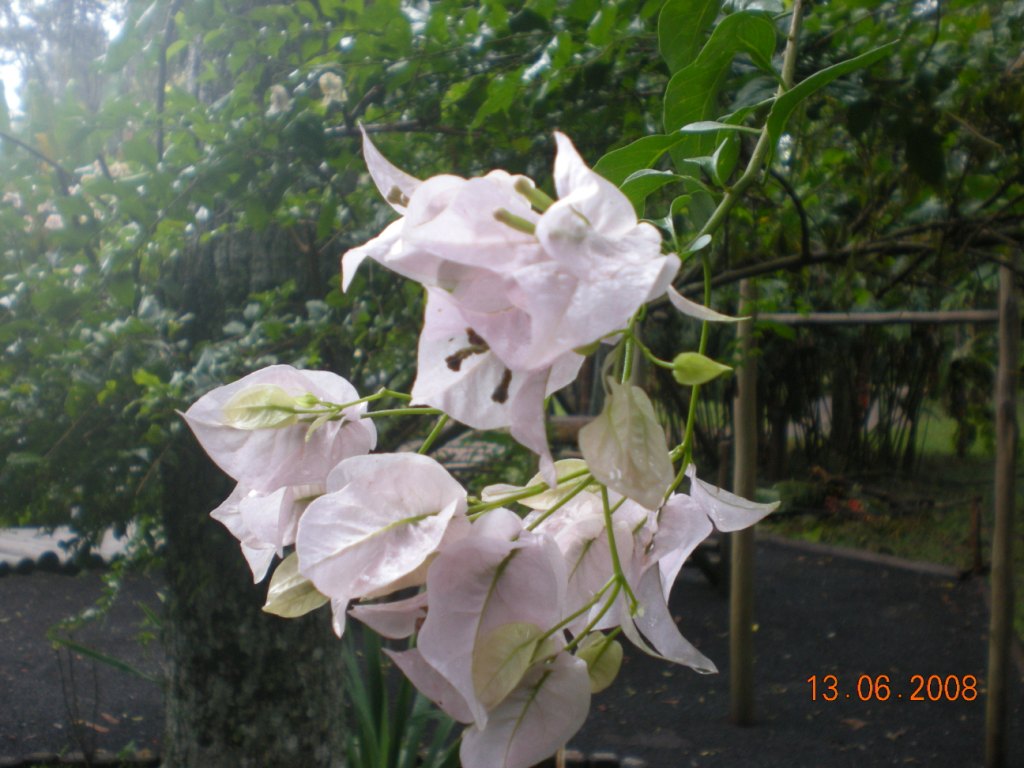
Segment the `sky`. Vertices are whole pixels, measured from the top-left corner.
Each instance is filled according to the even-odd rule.
[[[18,92],[22,81],[21,66],[17,61],[7,62],[7,51],[0,51],[0,79],[4,84],[4,94],[11,115],[21,114],[21,103]],[[121,21],[116,18],[112,9],[111,13],[103,13],[103,24],[109,39],[116,37],[121,28]],[[15,0],[12,4],[13,12],[21,18],[19,11],[20,2]]]

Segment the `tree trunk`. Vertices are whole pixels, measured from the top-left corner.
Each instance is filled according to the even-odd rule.
[[[301,619],[286,620],[261,612],[267,585],[255,585],[235,540],[207,514],[230,492],[230,482],[214,467],[189,434],[182,434],[164,468],[164,518],[167,540],[167,580],[169,597],[166,609],[164,640],[169,662],[163,768],[262,768],[270,766],[344,766],[341,646],[330,629],[328,612],[321,610]]]

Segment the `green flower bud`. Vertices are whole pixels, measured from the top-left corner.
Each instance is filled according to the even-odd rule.
[[[673,376],[678,383],[688,386],[694,386],[706,383],[725,373],[732,371],[731,367],[717,362],[697,352],[685,352],[677,355],[673,361]]]

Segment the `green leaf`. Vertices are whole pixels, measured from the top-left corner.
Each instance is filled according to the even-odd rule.
[[[694,62],[674,74],[666,89],[664,100],[664,125],[666,133],[670,133],[686,125],[712,118],[716,112],[718,94],[736,54],[746,51],[759,66],[770,65],[776,42],[775,27],[760,14],[743,12],[729,15],[718,25]]]
[[[150,388],[160,387],[163,384],[159,377],[143,369],[140,368],[133,371],[132,377],[134,382],[141,387]]]
[[[320,607],[328,602],[329,598],[320,593],[311,582],[299,573],[297,554],[292,553],[281,562],[275,570],[269,585],[266,603],[262,611],[286,618],[296,618]]]
[[[646,198],[655,191],[671,183],[683,179],[678,174],[648,169],[642,169],[631,174],[619,187],[633,205],[638,217],[643,217]]]
[[[605,154],[594,166],[594,170],[616,185],[621,185],[633,173],[650,167],[667,151],[682,139],[677,135],[650,135],[637,140],[628,145]]]
[[[591,688],[591,693],[597,693],[609,687],[614,681],[620,669],[623,656],[622,646],[615,639],[608,639],[602,632],[596,632],[588,635],[582,642],[576,655],[583,660],[587,665]]]
[[[717,362],[697,352],[686,352],[678,354],[673,361],[673,376],[679,384],[689,386],[697,386],[708,382],[725,373],[732,371],[731,367]]]
[[[648,397],[641,388],[609,381],[610,392],[604,409],[600,415],[579,431],[579,447],[594,477],[611,489],[633,499],[648,509],[657,509],[661,504],[665,492],[674,479],[674,473],[667,449],[664,433]]]
[[[872,65],[883,59],[897,47],[899,41],[893,41],[889,43],[820,71],[807,78],[777,98],[774,103],[767,119],[766,126],[773,145],[778,141],[784,130],[790,116],[798,104],[839,77]]]
[[[593,19],[588,29],[588,38],[589,42],[596,46],[603,46],[609,44],[616,19],[616,6],[613,4],[605,4]]]
[[[716,149],[711,159],[712,177],[719,185],[724,187],[736,166],[739,157],[740,143],[735,133],[728,133]]]
[[[477,111],[469,128],[477,128],[490,116],[497,113],[506,113],[520,92],[520,84],[517,77],[511,76],[500,76],[493,79],[488,86],[486,99]]]
[[[712,23],[717,16],[721,5],[721,0],[667,0],[662,8],[658,18],[658,42],[659,52],[673,74],[691,63],[699,50],[701,37],[706,28]]]
[[[474,689],[481,702],[487,709],[491,709],[501,702],[518,684],[530,665],[542,630],[532,623],[514,622],[499,626],[477,642],[472,659],[472,674]]]
[[[270,384],[257,384],[245,388],[237,393],[223,406],[222,413],[224,421],[228,426],[244,430],[269,429],[286,427],[294,423],[297,419],[295,398],[278,386]]]
[[[722,131],[726,131],[741,132],[756,135],[760,135],[760,130],[752,127],[741,125],[736,125],[718,121],[700,121],[683,126],[679,131],[681,133],[706,133]]]

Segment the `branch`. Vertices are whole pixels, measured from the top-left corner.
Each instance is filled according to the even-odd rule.
[[[728,214],[737,203],[746,189],[755,181],[771,148],[771,136],[766,124],[761,130],[760,136],[743,173],[733,187],[729,189],[695,239],[699,239],[716,231]],[[790,27],[783,55],[781,81],[777,94],[778,98],[792,87],[795,69],[799,33],[801,24],[803,0],[794,0]]]
[[[784,176],[773,170],[769,169],[769,173],[780,185],[792,201],[798,214],[801,230],[801,256],[806,259],[811,257],[810,246],[808,217],[805,209],[799,196],[794,188]]]
[[[68,188],[69,184],[74,178],[74,174],[66,169],[57,162],[23,141],[4,131],[0,131],[0,139],[7,141],[22,149],[54,169],[58,174],[62,192],[65,196],[69,194]]]

